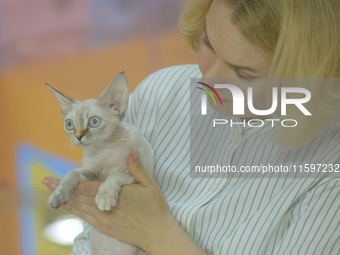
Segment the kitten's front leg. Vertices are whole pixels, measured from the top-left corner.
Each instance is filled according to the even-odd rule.
[[[118,195],[121,189],[121,186],[124,185],[130,184],[134,182],[134,179],[130,173],[126,172],[118,172],[120,173],[115,173],[108,176],[103,184],[100,186],[97,194],[95,200],[99,209],[103,211],[108,211],[113,207],[115,206],[118,198]]]
[[[75,169],[67,173],[62,179],[58,186],[50,196],[49,195],[48,201],[48,205],[56,209],[60,207],[61,205],[66,204],[69,200],[72,193],[79,183],[93,179],[90,171],[85,170],[82,168],[78,168],[80,169]]]

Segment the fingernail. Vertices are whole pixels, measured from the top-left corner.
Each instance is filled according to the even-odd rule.
[[[47,186],[50,186],[51,184],[51,183],[48,179],[44,178],[42,181],[42,185],[43,184]]]

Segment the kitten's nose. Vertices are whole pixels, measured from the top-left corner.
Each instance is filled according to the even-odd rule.
[[[80,142],[82,138],[82,136],[83,138],[85,134],[83,133],[76,133],[75,136]]]

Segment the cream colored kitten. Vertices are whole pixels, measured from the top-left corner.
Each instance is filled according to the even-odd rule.
[[[120,73],[111,82],[98,99],[90,99],[83,101],[78,101],[56,90],[47,84],[49,89],[58,101],[64,121],[64,129],[74,145],[82,147],[84,152],[81,167],[68,172],[62,179],[56,190],[51,194],[48,200],[48,204],[54,208],[58,208],[63,204],[67,203],[72,193],[79,183],[85,181],[98,180],[103,182],[99,188],[95,200],[100,210],[107,211],[115,206],[121,186],[133,183],[134,179],[128,170],[127,165],[127,157],[132,149],[136,149],[141,160],[151,176],[153,168],[153,151],[150,145],[138,130],[130,124],[122,120],[128,105],[128,85],[126,77],[124,73]],[[123,255],[144,254],[141,250],[108,237],[93,229],[91,235],[91,246],[93,255]]]

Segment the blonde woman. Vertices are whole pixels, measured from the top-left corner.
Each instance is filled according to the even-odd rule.
[[[323,178],[192,178],[189,173],[190,163],[190,138],[189,97],[190,78],[239,78],[250,82],[260,78],[340,78],[340,1],[333,0],[191,0],[184,11],[181,21],[181,30],[194,51],[198,51],[199,65],[176,66],[159,71],[147,77],[131,96],[127,119],[141,130],[153,146],[156,158],[154,179],[149,177],[138,159],[138,152],[131,152],[128,159],[129,168],[136,179],[136,184],[126,186],[122,189],[117,206],[112,211],[103,213],[97,209],[94,199],[99,184],[95,182],[86,182],[79,185],[77,192],[65,207],[107,235],[137,246],[150,255],[251,254],[339,254],[339,199],[340,183],[337,173]],[[295,128],[274,130],[268,125],[254,129],[239,126],[224,129],[212,147],[208,144],[204,144],[206,151],[218,151],[218,160],[231,165],[250,165],[274,162],[299,166],[317,162],[324,162],[335,168],[340,162],[340,83],[326,83],[307,87],[312,96],[307,108],[314,114],[309,118],[292,112],[300,124]],[[87,229],[76,239],[73,254],[89,254],[89,233]],[[221,97],[226,103],[219,107],[210,102],[218,117],[242,121],[229,112],[228,97],[221,91]],[[47,178],[43,181],[53,189],[59,180]],[[258,102],[267,100],[264,92],[253,99]]]

